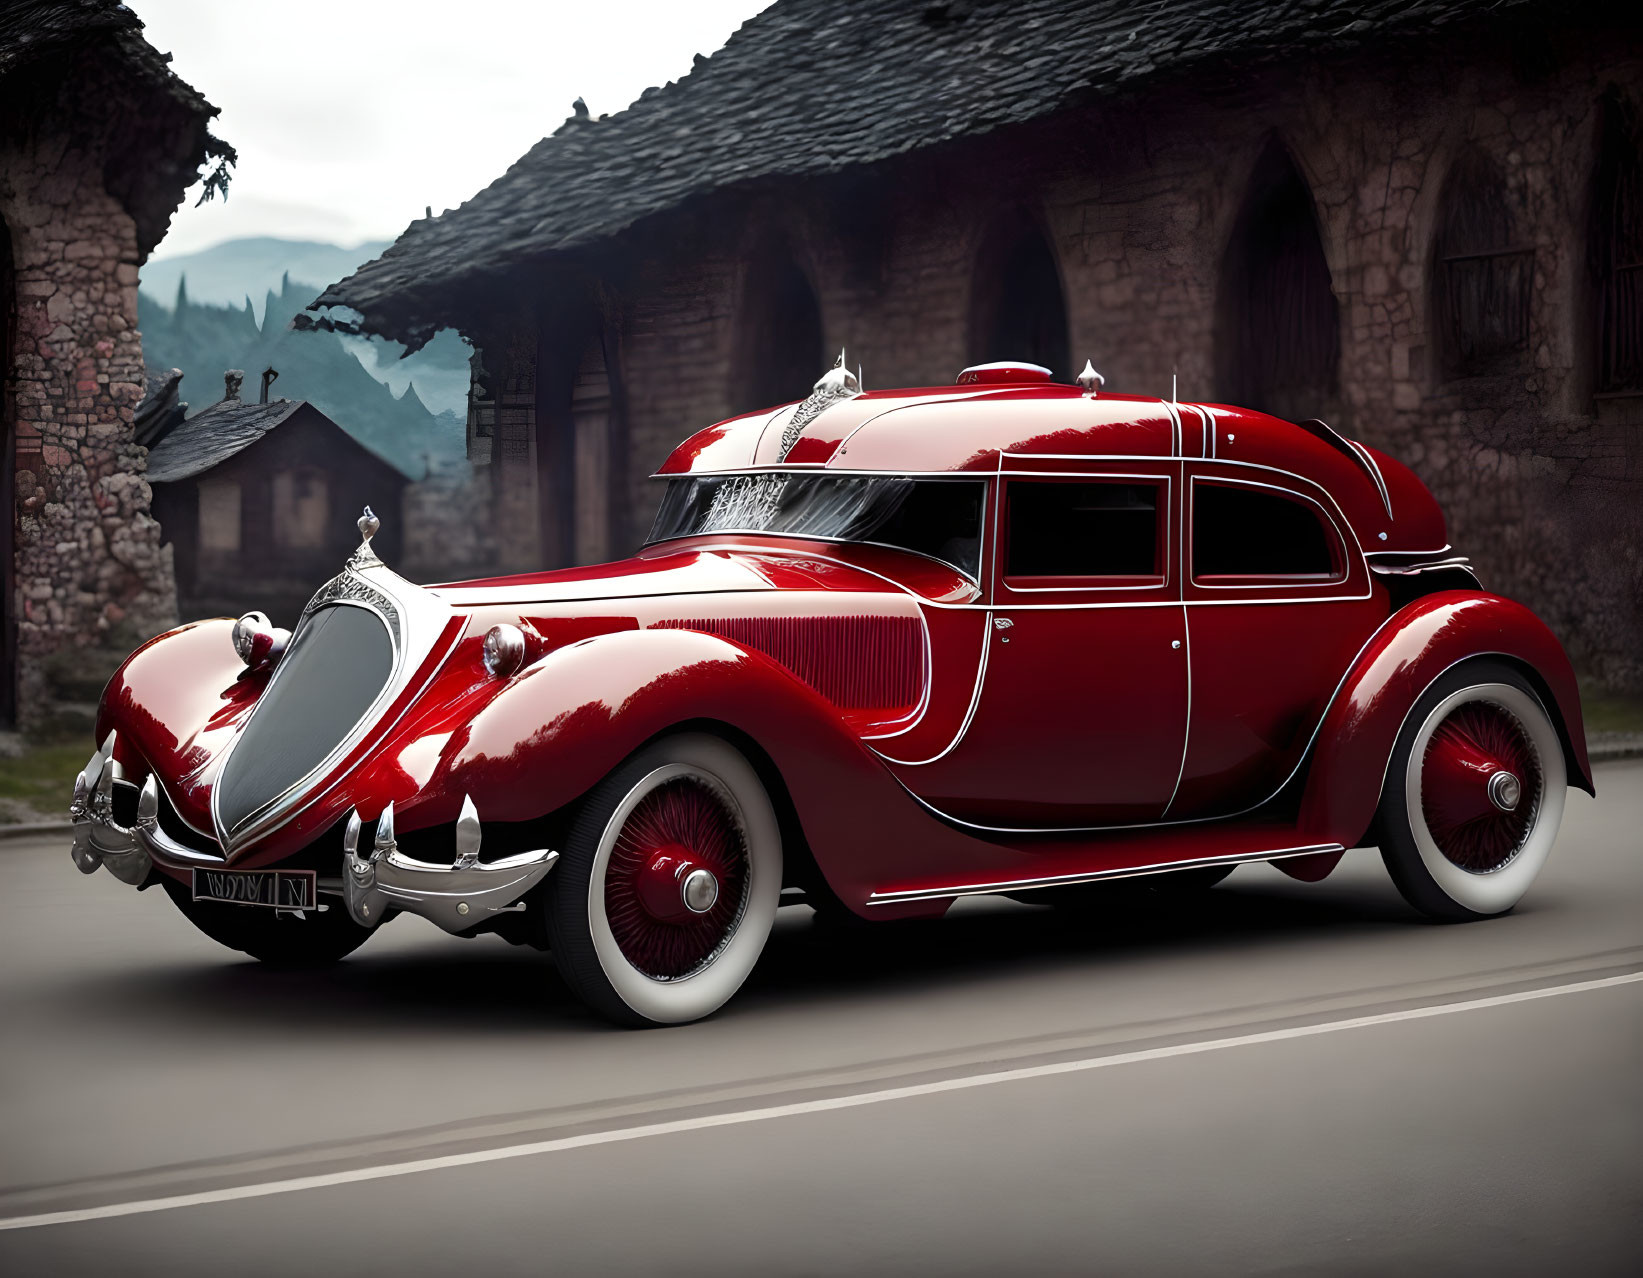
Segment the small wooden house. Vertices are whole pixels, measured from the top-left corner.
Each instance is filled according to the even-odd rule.
[[[179,608],[182,620],[260,610],[289,628],[314,590],[337,572],[360,539],[354,522],[369,503],[383,522],[373,545],[392,563],[403,546],[402,495],[410,476],[362,444],[306,400],[268,399],[266,375],[262,402],[246,403],[239,396],[240,374],[228,373],[226,398],[191,417],[144,404],[162,432],[150,442],[147,478],[153,489],[152,510],[174,552]]]

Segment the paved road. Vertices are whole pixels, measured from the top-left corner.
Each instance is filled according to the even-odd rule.
[[[838,934],[789,909],[748,989],[712,1022],[645,1034],[609,1029],[574,1005],[548,960],[494,941],[456,942],[415,919],[402,919],[331,974],[268,973],[196,936],[159,893],[134,894],[107,875],[82,880],[58,845],[0,843],[0,1219],[69,1211],[69,1221],[0,1231],[0,1270],[8,1274],[750,1273],[1511,1274],[1634,1273],[1643,1245],[1643,765],[1643,761],[1601,767],[1597,802],[1573,793],[1559,849],[1532,896],[1510,917],[1461,928],[1422,924],[1401,905],[1373,853],[1356,853],[1323,885],[1297,885],[1267,867],[1243,868],[1196,905],[1075,916],[999,901],[967,901],[943,921]],[[178,1196],[194,1204],[109,1215]]]

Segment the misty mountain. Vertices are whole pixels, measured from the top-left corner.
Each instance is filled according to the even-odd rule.
[[[259,323],[263,320],[261,308],[266,292],[283,288],[282,281],[287,275],[293,283],[311,286],[314,295],[377,256],[389,245],[387,241],[369,241],[348,249],[329,243],[264,237],[231,240],[194,253],[152,259],[141,268],[140,288],[159,301],[169,302],[186,275],[189,297],[196,303],[239,307],[250,297]]]
[[[313,299],[314,288],[287,279],[264,293],[262,323],[249,301],[239,308],[194,302],[188,284],[180,284],[171,310],[144,293],[138,297],[145,363],[150,370],[181,369],[184,375],[179,394],[191,415],[224,397],[223,372],[236,368],[245,372],[242,399],[256,399],[264,369],[273,366],[279,373],[269,397],[309,400],[361,443],[416,479],[431,467],[463,462],[465,454],[465,420],[453,412],[431,412],[413,383],[398,395],[371,375],[334,333],[292,331],[289,320]]]
[[[327,285],[346,276],[387,247],[387,241],[369,241],[348,249],[327,243],[267,237],[233,239],[198,252],[151,260],[140,269],[140,290],[146,301],[169,308],[183,285],[190,304],[242,310],[249,304],[255,324],[266,328],[265,298],[292,289],[307,290],[301,304],[290,311],[294,315]],[[453,331],[441,331],[422,349],[405,359],[403,345],[381,339],[328,334],[330,340],[350,352],[370,376],[390,387],[397,398],[414,382],[417,395],[433,412],[466,413],[471,348]],[[190,388],[196,397],[201,393],[197,385]]]

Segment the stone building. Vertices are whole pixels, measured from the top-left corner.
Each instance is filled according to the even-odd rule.
[[[153,411],[151,399],[139,409],[139,441],[148,448],[146,479],[152,490],[152,512],[173,555],[179,616],[185,620],[262,610],[278,625],[292,628],[316,584],[329,578],[359,543],[354,521],[367,504],[384,520],[376,545],[390,561],[400,565],[406,540],[401,501],[411,475],[362,444],[307,400],[270,397],[269,384],[277,374],[271,369],[262,375],[260,392],[253,401],[241,398],[242,372],[227,372],[224,398],[185,419],[176,412],[162,429],[142,430]],[[167,378],[161,389],[175,402],[177,383]]]
[[[683,77],[608,118],[577,113],[468,204],[413,224],[385,254],[321,296],[315,320],[416,342],[454,325],[479,347],[469,415],[470,455],[490,466],[504,567],[589,560],[637,545],[656,499],[643,480],[683,435],[716,418],[800,396],[842,344],[875,386],[944,383],[977,358],[1038,358],[1066,379],[1090,356],[1114,391],[1240,403],[1295,417],[1318,416],[1412,464],[1445,503],[1456,548],[1473,557],[1487,586],[1534,606],[1562,636],[1582,671],[1616,690],[1643,687],[1643,39],[1634,7],[1581,0],[1311,0],[1019,1],[779,0]]]
[[[17,0],[0,9],[0,391],[0,560],[5,566],[0,642],[0,727],[44,713],[51,656],[95,643],[115,628],[149,633],[176,620],[171,564],[150,513],[142,450],[133,443],[132,413],[143,395],[142,357],[137,326],[138,267],[161,238],[185,190],[214,162],[207,190],[223,189],[234,153],[207,131],[215,109],[169,70],[168,59],[144,42],[136,15],[113,0]]]

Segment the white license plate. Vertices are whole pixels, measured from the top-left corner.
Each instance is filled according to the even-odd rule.
[[[194,899],[286,910],[311,910],[317,907],[317,876],[314,870],[238,871],[215,870],[196,867],[192,870],[192,890]]]

